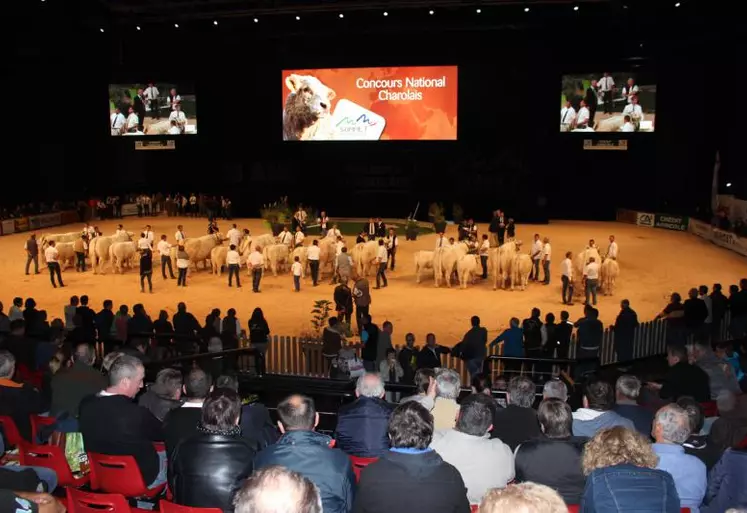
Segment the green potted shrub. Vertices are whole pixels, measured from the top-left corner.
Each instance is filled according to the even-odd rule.
[[[281,232],[283,228],[292,218],[287,196],[286,197],[282,197],[276,202],[264,205],[260,210],[260,214],[263,220],[265,221],[272,232],[273,236],[277,236]]]
[[[432,222],[436,233],[442,233],[446,231],[446,222],[444,214],[444,208],[442,204],[433,202],[429,208],[429,216]]]
[[[414,241],[418,239],[417,238],[419,231],[419,225],[414,219],[410,218],[406,221],[405,230],[406,240],[410,240]]]
[[[464,219],[464,213],[463,209],[460,204],[454,203],[452,207],[452,218],[455,224],[461,223]]]

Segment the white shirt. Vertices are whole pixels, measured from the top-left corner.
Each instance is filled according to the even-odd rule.
[[[550,243],[545,243],[543,247],[542,254],[543,259],[549,261],[551,260],[551,248]]]
[[[490,246],[489,240],[484,240],[480,246],[479,251],[479,255],[482,256],[488,256],[489,252]]]
[[[112,135],[120,135],[121,131],[125,124],[125,118],[123,114],[114,112],[110,117],[111,131]]]
[[[173,126],[169,128],[167,133],[170,135],[180,135],[181,133],[181,131],[178,126]]]
[[[152,231],[145,231],[145,238],[149,240],[152,243],[154,239],[154,235]]]
[[[146,88],[144,92],[144,95],[145,99],[150,100],[157,99],[159,96],[159,91],[156,86],[151,86],[147,88]]]
[[[312,245],[307,248],[307,259],[310,260],[318,261],[320,258],[320,248],[316,245]]]
[[[45,258],[48,263],[56,263],[58,260],[59,253],[57,249],[55,247],[49,246],[45,251]]]
[[[341,236],[341,233],[339,229],[332,228],[328,231],[327,236],[328,237],[332,238],[336,239],[336,238]]]
[[[175,95],[172,102],[172,100],[170,93],[166,98],[167,105],[171,106],[173,110],[175,105],[181,102],[181,96],[178,94]]]
[[[302,274],[302,266],[300,262],[294,262],[291,267],[291,269],[293,276],[301,276]]]
[[[175,238],[178,243],[178,241],[182,241],[185,239],[184,232],[182,231],[177,231],[175,234]]]
[[[630,122],[625,122],[621,130],[623,132],[635,132],[635,128],[633,124]]]
[[[177,258],[177,268],[183,269],[187,269],[189,266],[189,259],[187,258]]]
[[[540,260],[542,255],[543,247],[543,243],[539,240],[538,240],[534,242],[532,247],[531,254],[533,260]]]
[[[614,242],[611,242],[608,249],[607,256],[609,258],[614,258],[616,259],[618,255],[618,247],[617,243],[613,241]]]
[[[236,265],[240,264],[240,256],[237,250],[230,250],[227,252],[226,259],[226,263],[229,265]]]
[[[324,216],[324,217],[317,218],[317,221],[320,225],[321,229],[326,229],[329,218],[328,216]]]
[[[186,116],[183,111],[172,111],[169,116],[169,122],[173,121],[174,120],[179,124],[181,125],[186,124],[187,120]]]
[[[561,275],[569,278],[569,280],[572,280],[573,274],[572,268],[573,270],[572,262],[570,258],[565,258],[561,263]]]
[[[600,92],[612,91],[615,84],[614,80],[611,76],[602,77],[598,82],[598,85]]]
[[[262,267],[264,264],[264,256],[259,251],[255,251],[251,253],[251,254],[248,260],[248,264],[252,267]]]
[[[448,240],[446,237],[438,237],[437,240],[436,245],[436,249],[443,247],[447,247],[449,245]]]
[[[236,228],[232,228],[227,232],[226,236],[229,238],[230,244],[234,245],[237,247],[239,247],[242,235],[240,231]]]
[[[388,253],[385,246],[383,245],[382,245],[378,247],[377,256],[377,262],[380,263],[386,263],[388,260]]]
[[[395,236],[387,238],[386,241],[386,247],[389,249],[395,248],[399,246],[399,239]]]
[[[568,125],[572,123],[576,115],[574,107],[565,107],[561,109],[561,124]]]
[[[151,241],[145,237],[142,238],[138,240],[138,249],[151,249]]]
[[[133,129],[137,127],[139,123],[139,117],[134,112],[130,114],[129,114],[127,118],[127,129]]]
[[[642,120],[643,116],[642,107],[638,104],[631,104],[626,105],[623,111],[622,116],[630,115],[631,119],[635,119]]]
[[[637,95],[639,91],[638,86],[639,85],[635,84],[628,90],[627,86],[624,87],[622,92],[624,97],[625,96],[627,95],[627,102],[631,104],[631,100],[632,96]]]
[[[157,249],[160,255],[163,256],[170,256],[171,243],[170,245],[166,240],[161,240],[157,245]]]
[[[301,231],[297,231],[295,234],[295,244],[296,246],[300,246],[302,245],[305,238],[305,234]]]
[[[288,231],[283,230],[278,237],[281,244],[286,244],[284,245],[290,246],[293,239],[292,234]]]
[[[591,262],[585,266],[584,271],[584,276],[588,279],[598,279],[599,275],[599,264],[596,262]]]
[[[581,107],[579,110],[577,120],[577,125],[580,125],[587,124],[589,120],[590,116],[590,115],[589,111],[587,107]]]

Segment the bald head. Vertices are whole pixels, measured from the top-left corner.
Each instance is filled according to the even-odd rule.
[[[322,513],[321,497],[317,488],[310,480],[299,474],[280,466],[270,466],[256,472],[246,480],[235,496],[234,503],[236,513]]]
[[[317,422],[317,415],[313,399],[302,395],[291,395],[279,404],[277,408],[277,412],[280,419],[279,425],[283,431],[300,430],[313,430]]]

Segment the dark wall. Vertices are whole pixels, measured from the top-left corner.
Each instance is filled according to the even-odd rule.
[[[738,101],[722,89],[724,77],[746,77],[735,56],[746,54],[741,32],[724,30],[725,16],[695,9],[672,20],[652,11],[624,12],[614,3],[585,16],[550,10],[530,21],[497,16],[476,22],[463,11],[441,12],[438,22],[408,11],[400,14],[398,22],[384,24],[372,14],[356,13],[344,21],[307,17],[295,27],[289,19],[263,20],[261,29],[245,19],[224,20],[215,28],[207,21],[181,23],[179,31],[166,24],[146,26],[136,33],[133,20],[109,20],[102,35],[80,9],[61,8],[57,16],[27,24],[36,37],[19,38],[11,70],[15,79],[29,85],[29,98],[55,97],[66,122],[41,132],[50,106],[33,101],[11,105],[20,137],[10,150],[38,177],[35,187],[3,193],[7,200],[22,196],[102,194],[113,190],[199,190],[233,195],[235,203],[254,216],[259,205],[283,195],[344,215],[406,216],[420,200],[422,213],[431,200],[462,203],[467,215],[484,218],[499,205],[522,220],[552,218],[610,218],[618,206],[683,213],[708,204],[714,155],[719,148],[724,162],[721,174],[742,186],[745,160],[734,146]],[[280,70],[288,68],[455,64],[459,66],[459,140],[454,142],[282,143]],[[628,151],[583,151],[583,135],[558,133],[558,101],[561,73],[605,70],[644,70],[658,76],[656,134],[632,134]],[[198,136],[178,138],[176,151],[135,151],[130,138],[109,138],[107,126],[107,83],[150,80],[193,81],[197,89]],[[710,90],[727,102],[715,109]],[[583,38],[568,37],[587,32]]]

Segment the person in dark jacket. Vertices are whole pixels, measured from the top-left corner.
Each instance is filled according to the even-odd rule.
[[[341,283],[334,289],[333,296],[335,303],[335,310],[337,313],[337,318],[341,321],[344,319],[348,326],[351,327],[351,321],[353,310],[353,297],[352,292],[346,281]]]
[[[713,285],[712,293],[708,296],[711,298],[711,312],[712,320],[711,325],[712,331],[711,335],[712,341],[716,341],[720,340],[720,333],[721,325],[724,319],[728,305],[728,299],[722,292],[722,286],[719,282]]]
[[[48,407],[42,395],[30,385],[18,383],[12,380],[17,365],[14,356],[6,351],[0,351],[0,415],[12,417],[21,436],[27,441],[31,442],[31,434],[30,415],[37,414],[47,411]]]
[[[389,422],[388,431],[392,447],[376,461],[363,469],[354,506],[354,513],[408,513],[418,511],[433,513],[470,513],[466,487],[458,470],[443,460],[430,446],[433,435],[433,418],[423,406],[412,400],[395,407]]]
[[[142,362],[136,358],[128,355],[122,355],[113,362],[109,371],[109,387],[95,396],[88,397],[81,402],[79,424],[87,451],[108,455],[126,455],[133,456],[138,465],[144,481],[151,489],[166,482],[166,454],[155,450],[153,442],[164,440],[160,421],[153,416],[150,411],[134,403],[133,400],[143,386],[144,370]]]
[[[535,398],[536,386],[527,376],[515,376],[509,382],[507,392],[507,407],[497,411],[493,428],[491,432],[491,438],[499,438],[513,450],[523,442],[540,436],[541,432],[536,412],[532,407]]]
[[[651,443],[642,435],[632,430],[618,426],[601,430],[586,444],[582,460],[583,472],[587,477],[579,511],[583,513],[620,513],[630,511],[642,513],[680,513],[680,500],[670,473],[655,469],[659,459],[654,452]]]
[[[679,397],[689,396],[701,403],[711,401],[710,379],[707,373],[699,367],[689,363],[686,349],[679,344],[669,346],[667,352],[667,359],[669,370],[662,383],[647,383],[647,387],[658,390],[660,399],[676,401]]]
[[[164,439],[169,459],[180,442],[196,433],[197,425],[201,418],[201,412],[203,404],[213,389],[211,375],[196,367],[187,374],[183,387],[184,396],[185,400],[181,407],[169,411],[165,416],[163,423]]]
[[[721,458],[709,475],[707,492],[704,501],[706,505],[700,509],[705,513],[720,513],[733,508],[741,509],[747,507],[747,471],[747,450],[730,448],[726,450]]]
[[[626,362],[632,360],[634,355],[634,347],[633,347],[635,332],[639,325],[637,314],[630,306],[629,300],[625,299],[621,301],[621,309],[613,326],[615,351],[619,362]]]
[[[480,325],[480,318],[477,316],[471,316],[471,328],[464,336],[460,344],[461,359],[465,361],[468,372],[472,376],[482,372],[485,359],[487,355],[487,329]]]
[[[675,292],[671,296],[670,302],[661,313],[656,316],[654,320],[665,319],[667,328],[666,335],[666,341],[667,345],[684,345],[686,342],[686,331],[684,313],[684,306],[682,303],[680,294]]]
[[[704,323],[708,316],[708,310],[704,301],[698,297],[698,288],[691,288],[688,293],[688,298],[684,303],[684,322],[689,334],[700,334]]]
[[[652,412],[637,403],[641,389],[641,382],[636,376],[629,374],[624,374],[619,377],[616,382],[616,403],[614,410],[617,414],[632,421],[637,431],[647,437],[651,435],[654,416]]]
[[[602,323],[598,318],[599,313],[597,309],[589,305],[584,308],[585,313],[585,317],[576,322],[578,347],[576,355],[576,359],[581,361],[576,365],[575,374],[577,378],[581,378],[584,374],[592,372],[597,369],[599,362],[599,353],[602,343],[604,328]]]
[[[95,320],[96,329],[98,334],[98,340],[104,344],[105,352],[110,352],[112,348],[113,337],[112,334],[112,326],[114,322],[113,302],[108,299],[103,302],[103,308],[97,314]]]
[[[450,353],[450,349],[437,344],[435,334],[429,332],[426,336],[426,346],[421,349],[417,356],[417,369],[425,368],[434,369],[442,366],[441,355]]]
[[[76,314],[81,316],[81,326],[84,328],[85,332],[89,338],[88,341],[92,341],[95,336],[95,313],[89,306],[89,297],[83,294],[80,298],[80,304],[76,309]]]
[[[159,371],[154,382],[145,393],[139,396],[138,401],[139,405],[149,410],[159,421],[163,421],[166,415],[170,410],[181,407],[182,403],[181,396],[183,383],[181,372],[175,369],[166,368]]]
[[[556,354],[558,359],[566,359],[568,356],[572,333],[575,326],[569,320],[569,312],[564,310],[560,312],[560,320],[555,329],[555,335],[558,345]]]
[[[277,408],[279,418],[278,427],[283,434],[276,444],[268,446],[257,454],[254,464],[256,471],[276,464],[296,472],[311,480],[320,491],[324,513],[351,513],[353,506],[355,487],[355,477],[349,457],[337,448],[330,448],[332,438],[314,431],[319,419],[313,399],[299,395],[292,395],[280,403]]]
[[[414,384],[414,379],[417,368],[417,356],[419,351],[417,347],[415,347],[415,335],[412,333],[407,333],[405,336],[406,345],[398,352],[397,358],[404,372],[404,374],[400,382],[406,384]]]
[[[389,449],[388,426],[389,420],[393,407],[383,399],[386,393],[381,377],[375,373],[368,373],[359,377],[356,384],[356,400],[352,403],[339,407],[337,426],[335,431],[336,447],[348,454],[353,456],[371,458],[380,456]]]
[[[541,313],[538,308],[533,308],[531,312],[531,316],[522,322],[522,326],[524,338],[524,349],[527,357],[540,357],[541,353],[542,343],[541,332],[542,322],[540,318]]]
[[[180,353],[192,354],[195,350],[195,342],[201,330],[199,323],[192,313],[188,312],[185,303],[181,302],[177,305],[177,312],[173,315],[172,319],[175,335],[175,341]]]
[[[280,434],[275,423],[271,420],[269,412],[264,404],[257,402],[246,404],[242,404],[240,423],[242,437],[246,438],[250,445],[255,446],[260,450],[276,442],[279,438]],[[227,388],[239,393],[239,382],[235,375],[231,374],[226,374],[218,377],[215,383],[216,388]]]
[[[257,307],[253,311],[252,315],[248,322],[250,345],[258,351],[258,369],[260,374],[264,374],[265,369],[264,364],[264,358],[270,335],[270,328],[261,308]]]
[[[363,344],[363,348],[361,354],[365,370],[369,372],[375,372],[376,370],[378,347],[378,342],[380,331],[378,326],[372,323],[372,317],[366,313],[362,318],[362,325],[361,340]]]
[[[687,412],[690,423],[690,435],[686,441],[682,444],[686,453],[698,457],[705,465],[709,472],[719,460],[722,454],[721,449],[709,439],[709,435],[701,435],[700,433],[703,427],[705,418],[701,405],[692,397],[682,396],[675,403]]]
[[[542,436],[521,443],[516,450],[515,457],[516,482],[535,482],[556,489],[567,505],[579,504],[587,478],[582,473],[581,462],[584,446],[589,438],[572,436],[572,410],[566,402],[555,398],[543,400],[539,406],[537,414],[542,432]]]
[[[76,346],[73,356],[73,365],[66,369],[62,369],[54,375],[51,382],[52,398],[50,409],[50,415],[58,419],[64,415],[77,419],[81,401],[86,397],[94,395],[107,387],[107,380],[99,371],[93,368],[96,359],[93,346],[87,343],[83,343]]]
[[[233,496],[253,471],[253,461],[258,449],[241,436],[239,424],[241,409],[241,401],[237,393],[230,389],[216,388],[201,408],[201,419],[196,428],[197,433],[179,443],[169,461],[169,488],[177,504],[192,507],[218,507],[225,513],[233,512]]]
[[[152,287],[152,253],[150,249],[144,249],[140,256],[140,279],[141,293],[144,292],[144,285],[146,279],[149,287],[149,292],[152,293],[153,292]]]

